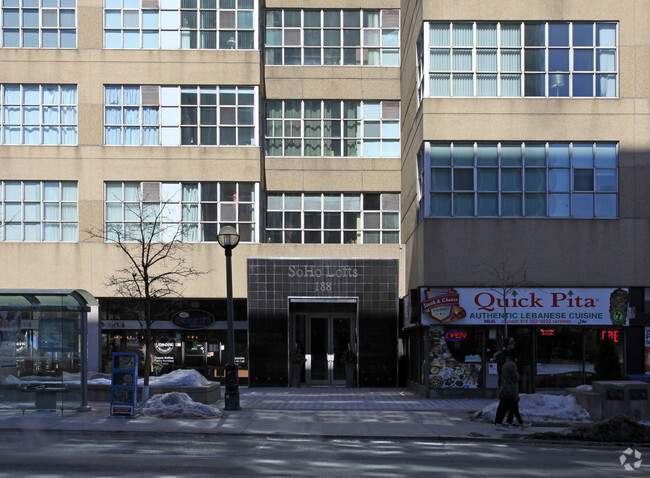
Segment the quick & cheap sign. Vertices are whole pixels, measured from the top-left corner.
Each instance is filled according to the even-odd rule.
[[[509,325],[628,325],[629,292],[620,288],[528,289],[523,288],[509,291],[505,294],[495,289],[479,288],[451,288],[421,287],[420,294],[422,308],[421,315],[422,325],[434,325],[452,323],[463,325],[480,325],[503,324],[505,319]]]

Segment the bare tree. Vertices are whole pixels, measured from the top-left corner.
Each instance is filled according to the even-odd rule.
[[[186,254],[192,248],[191,244],[183,242],[183,234],[178,217],[171,218],[170,200],[159,200],[159,193],[148,196],[146,190],[143,194],[144,201],[137,200],[120,202],[125,215],[131,217],[131,222],[107,222],[103,229],[94,228],[87,231],[90,237],[113,244],[123,255],[125,264],[108,277],[105,284],[108,288],[113,289],[118,297],[135,299],[141,313],[139,317],[145,340],[143,402],[148,401],[152,348],[152,326],[156,319],[151,309],[155,300],[168,297],[177,297],[181,295],[186,280],[208,272],[199,270],[187,262]]]
[[[484,273],[488,276],[490,281],[485,287],[499,295],[501,304],[502,314],[504,322],[504,341],[508,339],[508,318],[507,314],[508,306],[508,299],[513,293],[516,294],[516,290],[524,285],[526,281],[526,259],[524,258],[520,265],[516,266],[512,265],[505,249],[501,249],[501,258],[497,262],[485,264],[481,267]]]

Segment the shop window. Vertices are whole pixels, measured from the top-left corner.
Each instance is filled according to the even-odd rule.
[[[582,384],[582,355],[583,351],[582,340],[582,329],[578,327],[551,327],[538,329],[537,344],[537,388],[563,388],[572,387]]]
[[[480,387],[482,372],[483,333],[480,327],[472,326],[432,326],[429,332],[430,351],[429,364],[429,383],[432,388],[457,388],[467,389]]]

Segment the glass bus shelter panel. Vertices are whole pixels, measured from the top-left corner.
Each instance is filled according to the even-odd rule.
[[[0,407],[5,408],[36,409],[70,409],[78,407],[81,401],[81,335],[84,312],[66,311],[65,301],[59,301],[59,307],[63,310],[32,311],[0,310]],[[47,309],[54,305],[51,297]]]

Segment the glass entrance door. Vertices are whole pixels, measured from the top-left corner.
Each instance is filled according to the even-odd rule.
[[[343,352],[347,349],[348,345],[353,343],[352,317],[347,316],[328,314],[314,314],[306,316],[306,356],[307,360],[306,367],[306,383],[314,385],[334,385],[345,384],[345,374],[344,365],[341,359]]]

